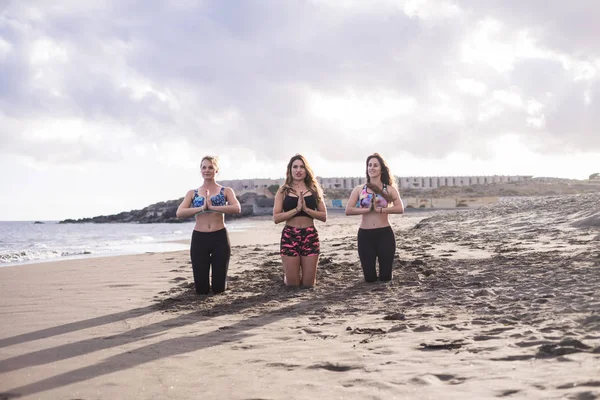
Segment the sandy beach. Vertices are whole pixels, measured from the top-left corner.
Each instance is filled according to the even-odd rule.
[[[398,246],[392,283],[364,284],[356,248],[358,218],[330,212],[328,223],[317,223],[323,248],[315,289],[288,289],[283,286],[278,240],[282,225],[274,225],[270,218],[256,218],[254,230],[230,234],[233,247],[227,291],[222,295],[197,296],[193,293],[191,268],[187,251],[76,260],[0,268],[0,314],[0,399],[335,399],[600,399],[600,193],[513,200],[472,210],[416,212],[390,218]]]

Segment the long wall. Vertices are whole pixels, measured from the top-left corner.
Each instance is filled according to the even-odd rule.
[[[435,188],[446,186],[465,186],[482,185],[523,181],[531,179],[533,176],[516,176],[495,175],[491,176],[457,176],[435,177],[402,177],[398,178],[400,188],[420,188],[424,189]]]
[[[432,177],[397,177],[398,187],[403,188],[427,189],[448,186],[469,186],[522,181],[529,180],[533,176],[524,176],[520,175],[516,176],[494,175],[492,176],[454,176]],[[281,179],[254,179],[232,180],[220,181],[221,185],[232,187],[238,195],[248,192],[252,192],[269,196],[268,186],[277,185],[281,186],[285,181],[282,177]],[[318,177],[317,179],[324,189],[351,189],[364,182],[364,177],[344,177],[324,178]]]

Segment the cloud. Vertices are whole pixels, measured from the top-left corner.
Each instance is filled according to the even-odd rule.
[[[62,1],[52,5],[46,2],[12,3],[0,13],[0,152],[21,154],[46,163],[114,162],[159,149],[189,148],[190,157],[206,152],[250,154],[260,161],[286,160],[296,152],[314,151],[333,162],[363,158],[364,149],[383,145],[387,150],[437,159],[459,151],[480,158],[492,157],[494,139],[501,135],[516,135],[539,153],[600,150],[600,136],[594,132],[600,114],[598,81],[600,29],[593,18],[600,6],[593,1],[567,5],[559,1],[499,2],[468,0],[442,2],[381,0],[366,7],[364,1],[274,1],[238,2],[235,7],[225,1],[176,1],[135,3]]]

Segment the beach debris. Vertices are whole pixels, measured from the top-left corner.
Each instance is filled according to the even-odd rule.
[[[319,262],[321,266],[322,265],[328,265],[333,263],[333,259],[330,257],[322,257]]]

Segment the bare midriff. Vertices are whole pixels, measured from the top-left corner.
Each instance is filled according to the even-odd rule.
[[[370,212],[367,214],[363,214],[360,227],[362,229],[375,229],[390,226],[388,218],[388,214],[386,214],[375,212]]]
[[[314,226],[314,222],[313,218],[308,217],[304,216],[295,216],[297,217],[293,217],[286,221],[286,225],[297,228],[307,228],[313,226]]]
[[[195,223],[194,230],[202,232],[214,232],[225,228],[224,214],[218,212],[210,211],[206,211],[201,213],[195,217],[196,221]]]

